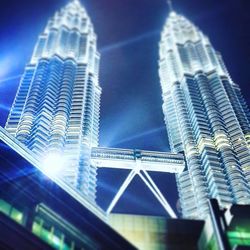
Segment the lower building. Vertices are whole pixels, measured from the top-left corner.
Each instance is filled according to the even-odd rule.
[[[225,213],[226,222],[228,226],[227,235],[231,246],[239,245],[240,246],[248,246],[250,250],[250,206],[232,206],[232,208]]]
[[[38,168],[34,166],[35,159],[29,151],[20,144],[14,140],[0,127],[0,233],[0,249],[23,249],[27,250],[32,249],[55,249],[66,250],[87,249],[91,250],[98,249],[135,249],[135,247],[116,232],[107,224],[105,215],[99,208],[94,206],[81,198],[74,190],[66,189],[66,186],[58,180],[56,181],[52,180]]]
[[[250,249],[250,205],[234,205],[230,208],[226,210],[220,210],[217,200],[211,200],[210,202],[211,217],[205,221],[199,220],[173,219],[169,219],[162,217],[122,214],[111,214],[109,218],[109,224],[125,238],[134,244],[139,250],[231,250],[235,249],[239,250]]]
[[[209,204],[210,208],[211,219],[206,221],[206,226],[203,231],[203,237],[200,239],[209,239],[204,241],[200,241],[201,245],[206,245],[208,249],[214,250],[219,249],[250,249],[250,205],[232,205],[230,208],[223,210],[220,209],[217,200],[210,200]],[[213,228],[213,231],[210,229]]]
[[[116,230],[124,237],[135,245],[138,249],[143,250],[163,250],[168,249],[172,250],[176,249],[181,250],[194,250],[198,249],[198,244],[200,237],[201,237],[205,222],[196,220],[168,219],[164,217],[147,216],[141,215],[117,214],[111,214],[109,218],[109,224]]]

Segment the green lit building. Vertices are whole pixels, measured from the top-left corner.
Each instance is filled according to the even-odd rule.
[[[122,214],[112,214],[109,218],[109,224],[125,238],[136,246],[139,250],[228,250],[237,249],[239,250],[250,249],[250,206],[246,205],[234,205],[227,210],[220,210],[217,200],[210,200],[211,219],[205,221],[199,220],[173,219],[169,219],[162,217],[136,215]]]
[[[232,247],[238,246],[247,247],[250,249],[250,206],[238,205],[239,206],[233,205],[230,209],[226,211],[225,215],[225,219],[227,227],[227,235],[229,242]]]
[[[116,230],[125,238],[134,244],[138,249],[143,250],[165,250],[169,249],[173,250],[175,249],[182,250],[194,250],[198,249],[198,243],[200,238],[202,234],[202,230],[204,227],[204,221],[192,220],[169,219],[162,217],[140,215],[118,214],[111,214],[109,218],[109,222],[112,227]]]

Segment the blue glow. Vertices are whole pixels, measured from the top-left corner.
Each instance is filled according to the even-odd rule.
[[[9,111],[11,108],[9,106],[2,104],[0,104],[0,110]]]
[[[116,146],[122,143],[128,142],[136,139],[142,138],[146,136],[151,135],[160,131],[164,131],[166,129],[165,126],[161,126],[163,127],[154,128],[143,132],[132,136],[130,137],[125,138],[119,141],[115,142],[114,146]]]
[[[112,44],[102,48],[100,51],[101,51],[101,53],[109,52],[109,51],[113,50],[126,46],[131,45],[131,44],[143,41],[145,39],[147,39],[160,34],[160,31],[155,30],[155,31],[148,32],[132,38]]]
[[[118,203],[117,208],[115,208],[115,211],[119,211],[120,209],[119,203],[126,203],[127,205],[126,206],[128,210],[130,206],[131,207],[138,207],[139,211],[143,211],[147,210],[153,214],[155,214],[155,206],[152,205],[152,201],[147,199],[139,198],[138,200],[138,194],[133,191],[129,191],[134,188],[129,187],[124,193],[123,197],[122,197]],[[106,182],[98,181],[98,189],[102,189],[102,192],[105,192],[105,203],[112,200],[114,195],[116,194],[118,190],[117,186],[110,185]],[[132,182],[132,186],[138,186],[138,179],[135,180],[136,184]],[[146,189],[147,195],[151,196],[151,193],[147,190]],[[144,183],[139,183],[140,187],[144,187]],[[159,210],[163,209],[158,207],[158,204],[157,209]],[[153,196],[153,203],[155,202]],[[103,209],[106,210],[107,206]]]
[[[0,79],[0,87],[4,86],[3,85],[2,83],[4,83],[14,80],[21,79],[19,78],[23,75],[22,74],[18,74],[20,75],[11,76],[4,78]]]
[[[15,57],[14,53],[13,55],[11,54],[7,54],[9,55],[1,56],[0,63],[0,78],[4,77],[9,74],[12,68],[13,61],[14,63],[15,61]]]

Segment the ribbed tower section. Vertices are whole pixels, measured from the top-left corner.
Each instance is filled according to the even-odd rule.
[[[42,159],[51,154],[58,154],[64,159],[66,168],[61,173],[65,181],[75,187],[92,200],[95,200],[96,184],[96,169],[90,166],[90,148],[98,146],[99,120],[99,113],[101,89],[98,82],[99,64],[100,56],[97,50],[96,38],[91,21],[81,3],[76,0],[70,2],[50,19],[44,31],[39,37],[30,62],[27,66],[21,80],[19,88],[6,124],[6,130],[22,142]]]
[[[250,113],[242,95],[239,86],[232,81],[220,55],[212,46],[209,40],[200,30],[184,17],[172,11],[167,20],[161,36],[160,49],[159,72],[161,81],[163,102],[163,110],[171,148],[172,152],[184,152],[186,160],[186,170],[181,174],[176,176],[183,217],[191,218],[204,218],[208,213],[208,198],[216,198],[223,208],[232,203],[243,204],[250,204]]]

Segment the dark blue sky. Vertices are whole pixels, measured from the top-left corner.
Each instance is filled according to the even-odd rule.
[[[98,46],[102,54],[100,78],[100,83],[103,89],[101,109],[100,146],[148,149],[149,150],[169,150],[167,135],[165,130],[161,105],[161,92],[158,74],[158,44],[160,37],[160,32],[167,16],[168,10],[165,0],[82,0],[91,18],[98,36]],[[38,36],[43,30],[49,17],[53,15],[55,11],[66,4],[68,0],[1,0],[0,5],[1,13],[0,38],[0,125],[4,125],[7,115],[19,83],[18,77],[22,72],[31,55]],[[250,105],[249,85],[250,67],[250,5],[249,0],[173,0],[176,11],[184,15],[195,23],[203,32],[209,36],[215,48],[221,52],[234,81],[240,85],[247,101]],[[140,181],[136,180],[118,205],[116,211],[152,213],[163,214],[162,209]],[[108,170],[104,172],[100,170],[99,177],[98,201],[103,207],[107,206],[115,191],[128,173]],[[175,182],[172,175],[152,175],[173,206],[176,206],[177,196]]]

